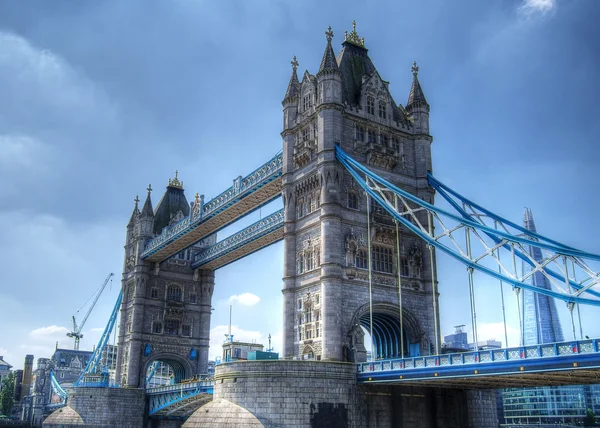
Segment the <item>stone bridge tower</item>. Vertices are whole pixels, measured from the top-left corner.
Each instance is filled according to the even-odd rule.
[[[177,175],[170,181],[156,209],[152,210],[151,189],[149,185],[147,197],[141,212],[138,208],[138,197],[127,229],[122,284],[123,296],[120,318],[116,377],[121,386],[143,387],[148,369],[154,361],[159,361],[168,364],[172,370],[176,381],[207,372],[212,292],[214,287],[214,271],[191,269],[192,252],[215,242],[216,236],[209,237],[161,263],[151,263],[142,259],[141,255],[147,242],[162,232],[163,228],[174,224],[189,214],[194,205],[200,203],[198,199],[190,206],[185,197],[183,186]]]
[[[339,145],[350,155],[387,180],[433,204],[434,190],[427,185],[427,172],[431,170],[431,137],[429,133],[429,108],[418,79],[418,67],[413,63],[413,79],[406,107],[394,102],[387,80],[383,80],[369,57],[363,38],[359,38],[354,25],[353,32],[346,33],[341,52],[336,58],[332,47],[333,31],[326,31],[327,45],[318,71],[315,76],[306,71],[298,80],[296,56],[292,62],[293,72],[283,102],[283,200],[285,211],[284,246],[285,250],[284,284],[284,356],[306,359],[349,361],[364,361],[366,357],[364,329],[370,330],[367,218],[367,197],[335,157],[335,146]],[[425,355],[433,351],[438,336],[434,333],[437,307],[431,297],[435,278],[435,263],[424,243],[404,227],[399,226],[399,246],[396,240],[396,224],[382,208],[370,202],[373,303],[373,336],[376,357],[395,357],[401,355],[400,336],[403,340],[404,355]],[[399,278],[401,284],[402,310],[399,309]],[[426,213],[418,220],[427,225]],[[400,334],[400,312],[404,333]]]

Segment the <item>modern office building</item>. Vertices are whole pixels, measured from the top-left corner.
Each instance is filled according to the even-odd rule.
[[[600,385],[549,387],[515,388],[503,389],[501,395],[502,399],[501,408],[503,414],[499,413],[499,417],[502,427],[521,427],[529,425],[534,425],[538,427],[570,427],[581,426],[590,410],[598,417],[600,416]],[[555,302],[551,297],[529,291],[523,290],[522,312],[523,320],[523,341],[525,345],[559,342],[565,341],[560,323]],[[550,289],[551,285],[543,274],[536,272],[531,278],[531,283],[539,288]],[[536,228],[531,210],[526,208],[524,215],[524,228],[536,233]],[[529,255],[537,262],[542,261],[542,254],[539,248],[529,247]],[[527,273],[530,268],[527,264],[523,262],[523,273]]]

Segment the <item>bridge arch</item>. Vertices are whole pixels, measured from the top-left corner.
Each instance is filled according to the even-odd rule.
[[[373,304],[373,352],[375,359],[400,357],[402,352],[400,341],[401,336],[404,342],[404,356],[413,356],[420,353],[421,343],[424,333],[416,317],[408,310],[403,308],[402,312],[403,334],[400,334],[399,312],[398,307],[388,303],[379,302]],[[366,350],[364,340],[364,331],[370,333],[371,328],[370,321],[370,307],[368,303],[359,308],[355,313],[352,320],[351,328],[348,334],[350,346],[347,359],[357,362],[366,361]]]
[[[178,355],[169,353],[158,353],[153,355],[147,360],[142,373],[143,378],[140,383],[146,386],[146,380],[154,362],[160,362],[168,365],[173,375],[172,383],[180,383],[182,380],[191,378],[193,374],[192,366],[188,360]]]

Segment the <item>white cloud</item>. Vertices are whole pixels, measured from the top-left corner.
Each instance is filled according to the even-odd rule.
[[[237,302],[245,306],[253,306],[259,303],[261,299],[260,298],[259,296],[247,292],[247,293],[240,294],[238,295],[234,295],[229,298],[229,303]]]
[[[264,333],[259,331],[245,330],[236,325],[231,325],[231,331],[235,341],[251,342],[263,344],[266,349],[269,345],[268,337],[270,333],[268,332]],[[229,325],[218,325],[211,329],[210,336],[210,342],[209,359],[213,360],[218,356],[222,356],[222,345],[229,330]],[[275,333],[271,333],[271,345],[274,349],[274,352],[278,352],[281,356],[282,348],[282,332],[277,332]]]
[[[556,6],[556,0],[524,0],[519,8],[519,12],[526,16],[530,16],[534,14],[546,14],[555,10]]]
[[[41,327],[33,330],[28,334],[32,337],[39,339],[51,339],[57,336],[63,337],[69,330],[65,327],[54,325],[50,325],[52,326]]]

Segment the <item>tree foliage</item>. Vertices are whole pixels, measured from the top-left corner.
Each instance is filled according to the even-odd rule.
[[[584,420],[584,426],[589,427],[597,426],[597,420],[595,415],[592,409],[588,408],[586,417]]]
[[[14,373],[10,372],[8,376],[2,381],[2,387],[0,393],[0,414],[10,415],[14,402]]]

